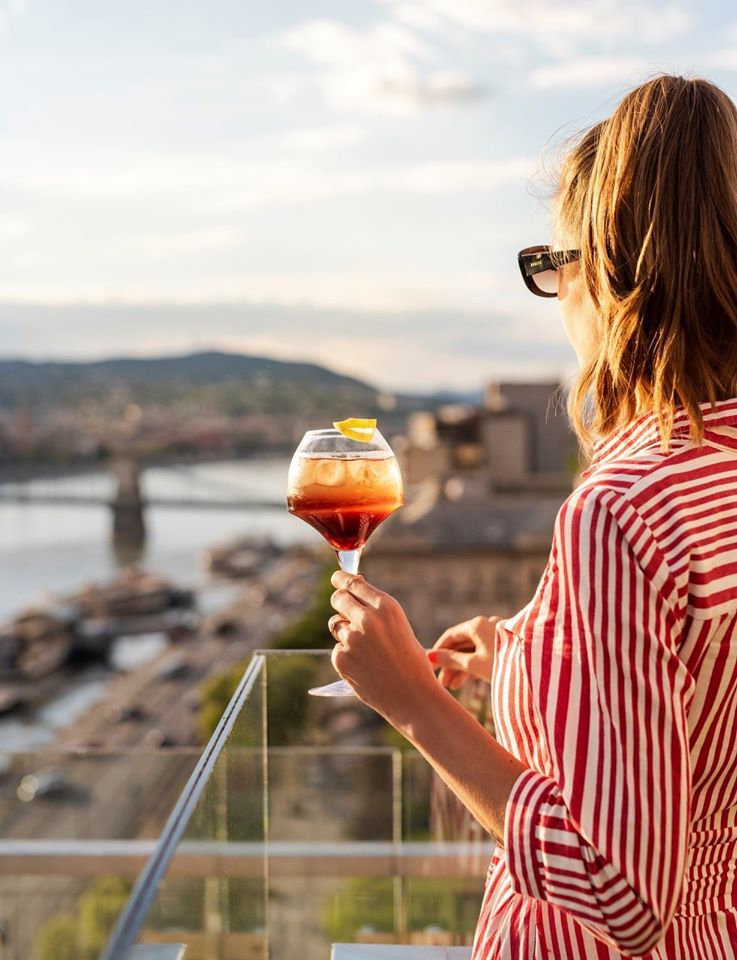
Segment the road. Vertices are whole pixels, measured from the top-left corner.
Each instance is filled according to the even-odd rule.
[[[60,750],[13,757],[0,776],[0,836],[4,839],[133,839],[157,837],[201,753],[198,731],[199,689],[206,677],[221,673],[233,664],[244,661],[253,650],[268,646],[273,634],[309,602],[323,560],[297,551],[273,562],[261,575],[259,583],[249,582],[234,608],[211,617],[202,630],[166,648],[157,658],[130,673],[112,678],[105,697],[60,733]],[[57,912],[70,912],[88,883],[83,879],[66,876],[30,877],[4,876],[0,860],[0,923],[7,925],[3,960],[26,960],[33,956],[33,940],[47,919]],[[16,793],[21,777],[46,766],[62,770],[66,786],[61,794],[21,803]],[[142,713],[140,718],[111,723],[108,715],[112,706],[134,707]],[[163,679],[158,672],[176,664],[181,669],[179,678]],[[214,631],[227,620],[230,628],[226,635]],[[156,746],[163,741],[172,746]]]

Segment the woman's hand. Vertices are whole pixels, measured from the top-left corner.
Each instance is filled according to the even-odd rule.
[[[331,601],[338,614],[330,618],[330,629],[337,642],[332,655],[333,665],[352,686],[359,697],[384,717],[423,755],[481,824],[498,841],[503,842],[505,835],[505,813],[513,786],[527,768],[503,747],[436,679],[426,650],[418,643],[398,601],[369,584],[361,577],[336,572],[331,579],[336,589]],[[485,635],[494,628],[490,621],[487,629],[482,623],[469,630],[471,637]]]
[[[447,629],[441,636],[427,655],[434,669],[441,668],[437,679],[450,690],[457,690],[472,676],[490,682],[493,660],[496,625],[501,618],[478,616]]]
[[[336,590],[330,601],[336,613],[329,621],[330,632],[337,641],[331,657],[333,665],[339,674],[350,683],[358,697],[396,726],[411,721],[413,714],[431,691],[440,691],[426,651],[416,638],[402,608],[396,599],[372,586],[363,577],[336,571],[331,581]]]

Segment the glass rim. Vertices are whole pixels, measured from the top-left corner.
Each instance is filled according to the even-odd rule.
[[[303,436],[318,436],[322,435],[337,436],[342,436],[347,440],[352,440],[352,442],[363,443],[367,444],[372,441],[358,441],[348,437],[339,430],[335,428],[324,428],[322,429],[307,430]],[[374,430],[374,435],[383,436],[377,427]]]

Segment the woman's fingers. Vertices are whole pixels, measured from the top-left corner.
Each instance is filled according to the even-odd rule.
[[[451,628],[444,632],[434,644],[433,649],[440,649],[447,648],[471,650],[475,649],[475,642],[469,635],[468,631],[464,629],[465,623]]]
[[[379,590],[365,580],[362,576],[349,574],[343,571],[336,571],[331,578],[331,584],[339,590],[345,590],[365,605],[377,606],[381,598],[388,596],[383,592]]]
[[[441,669],[437,677],[443,685],[456,689],[470,676],[478,677],[488,682],[492,671],[492,659],[477,651],[463,651],[446,648],[430,650],[427,655],[433,669]]]
[[[328,622],[328,628],[330,633],[339,644],[344,642],[346,630],[350,628],[350,623],[339,614],[332,615]]]
[[[447,668],[468,672],[468,668],[470,660],[473,655],[473,651],[463,651],[447,648],[436,648],[428,651],[428,658],[434,667]]]
[[[446,649],[428,651],[428,658],[435,669],[439,667],[438,680],[441,684],[451,690],[458,690],[468,678],[467,658],[473,654]]]
[[[365,605],[350,592],[344,589],[338,589],[332,594],[330,602],[332,607],[345,620],[352,621],[359,618],[365,610]]]
[[[452,688],[452,684],[460,677],[466,678],[466,674],[462,674],[458,671],[447,668],[444,668],[439,671],[437,679],[444,687]]]

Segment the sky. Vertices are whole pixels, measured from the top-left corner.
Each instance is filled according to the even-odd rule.
[[[737,97],[737,9],[731,2],[632,2],[628,0],[565,0],[531,5],[511,0],[194,0],[0,0],[0,355],[43,359],[166,354],[216,348],[315,361],[393,390],[476,389],[489,378],[567,377],[576,367],[554,302],[531,297],[519,278],[516,255],[521,247],[549,241],[550,227],[545,201],[563,142],[609,113],[624,91],[660,71],[707,76]]]

